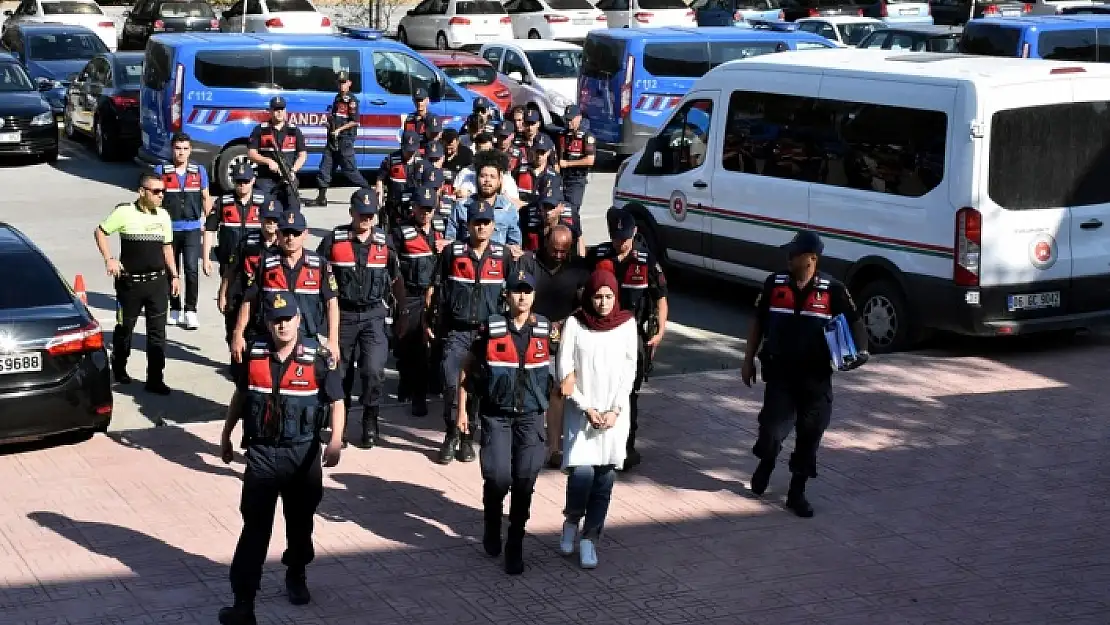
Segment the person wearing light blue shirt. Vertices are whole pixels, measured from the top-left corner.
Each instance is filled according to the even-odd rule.
[[[501,153],[491,151],[477,153],[474,158],[474,168],[477,179],[477,188],[475,193],[466,199],[456,201],[453,212],[447,224],[446,233],[447,239],[465,242],[468,237],[467,218],[468,211],[472,205],[484,201],[492,204],[494,208],[495,231],[491,240],[509,247],[519,248],[522,242],[522,236],[519,224],[519,212],[517,206],[500,193],[503,167],[499,160],[506,158]]]

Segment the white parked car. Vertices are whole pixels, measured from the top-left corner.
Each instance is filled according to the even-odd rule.
[[[9,24],[20,23],[55,23],[82,26],[94,31],[111,51],[116,51],[118,38],[115,24],[112,18],[104,13],[103,9],[94,0],[23,0],[14,11],[5,11],[6,19],[4,23],[5,29]]]
[[[512,21],[512,29],[516,38],[541,39],[583,42],[591,30],[607,27],[607,19],[604,13],[595,7],[587,0],[509,0],[504,5]]]
[[[886,24],[879,19],[854,16],[827,16],[825,17],[803,18],[796,20],[798,30],[816,34],[842,46],[849,47],[855,47],[874,31],[885,28]]]
[[[399,42],[416,47],[434,47],[440,50],[466,48],[476,48],[487,42],[514,38],[511,20],[503,5],[498,0],[424,0],[404,16],[398,24],[397,37]]]
[[[239,0],[223,13],[220,22],[220,31],[225,32],[277,33],[298,34],[327,34],[335,31],[331,18],[319,11],[309,0]],[[244,17],[244,1],[246,5],[246,14]]]
[[[682,0],[600,0],[595,6],[606,14],[608,28],[692,27],[697,27],[695,12]]]
[[[503,75],[511,93],[513,105],[533,105],[540,110],[544,124],[562,124],[566,107],[577,102],[577,79],[581,71],[582,47],[567,42],[524,39],[484,45],[479,53]]]

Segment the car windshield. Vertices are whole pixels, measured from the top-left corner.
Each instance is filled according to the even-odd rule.
[[[12,63],[2,63],[0,66],[0,92],[21,92],[34,90],[34,87],[24,70],[18,64]]]
[[[159,9],[159,16],[163,18],[211,18],[215,17],[214,13],[210,6],[206,3],[200,2],[185,2],[181,3],[166,3],[161,5]]]
[[[958,53],[959,41],[958,36],[931,37],[926,43],[927,51],[941,53]]]
[[[589,0],[547,0],[547,4],[554,10],[591,10],[595,7],[587,1]]]
[[[502,14],[506,14],[504,7],[500,2],[492,0],[472,0],[474,1],[457,2],[455,6],[456,10],[456,14],[461,15]]]
[[[63,1],[56,1],[42,2],[41,4],[44,15],[103,15],[103,12],[97,4],[92,2],[71,1],[67,0]]]
[[[123,71],[116,71],[116,79],[120,88],[138,89],[142,78],[143,62],[141,58],[132,61],[117,63],[117,67]]]
[[[0,310],[19,309],[68,304],[73,301],[68,289],[63,283],[54,269],[41,255],[29,249],[24,248],[0,254],[0,263],[5,269],[20,277],[19,281],[9,280],[0,285]]]
[[[28,39],[28,59],[39,61],[74,60],[83,60],[90,59],[95,55],[109,52],[99,37],[93,34],[73,33],[31,35]]]
[[[277,12],[316,12],[315,8],[311,3],[306,0],[266,0],[266,5],[270,13]]]
[[[459,65],[443,67],[441,69],[446,74],[455,82],[464,87],[490,85],[496,78],[496,72],[493,67],[487,64],[472,64],[468,65]]]
[[[525,52],[535,75],[539,78],[555,79],[564,78],[575,78],[579,75],[581,68],[581,58],[582,54],[580,50],[537,50]]]
[[[879,28],[885,25],[881,23],[849,23],[847,24],[840,24],[836,26],[844,43],[850,46],[856,46],[860,43],[870,34]]]
[[[640,9],[645,10],[687,9],[689,8],[683,0],[639,0],[637,4]]]

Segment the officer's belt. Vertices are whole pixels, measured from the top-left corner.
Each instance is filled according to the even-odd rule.
[[[468,323],[456,321],[449,321],[447,324],[448,331],[465,332],[472,332],[477,330],[481,327],[481,323]]]
[[[383,302],[379,301],[368,304],[358,304],[347,302],[339,301],[339,307],[341,311],[348,312],[364,312],[384,306]]]
[[[162,278],[166,273],[165,269],[153,272],[132,274],[125,273],[120,275],[120,279],[130,282],[137,283],[150,282]]]
[[[319,443],[318,437],[315,435],[309,438],[303,438],[291,439],[289,438],[279,439],[271,437],[256,437],[246,438],[242,441],[243,447],[248,447],[254,445],[272,447],[288,447],[290,448],[310,444]]]
[[[405,287],[407,297],[425,296],[426,292],[430,285],[423,286],[406,284]]]

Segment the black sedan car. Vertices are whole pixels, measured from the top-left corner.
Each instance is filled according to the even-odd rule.
[[[109,51],[96,33],[86,27],[53,23],[17,23],[6,28],[0,41],[6,51],[22,63],[28,74],[37,84],[44,84],[44,93],[60,121],[64,106],[63,100],[65,91],[71,78],[95,55]]]
[[[208,2],[192,0],[149,0],[137,4],[135,9],[125,12],[126,19],[121,32],[119,43],[119,50],[144,50],[149,37],[154,34],[180,32],[219,32],[219,20]]]
[[[957,53],[963,29],[959,27],[922,25],[913,26],[892,27],[874,31],[861,41],[858,47],[863,48],[890,50],[920,51],[940,53]]]
[[[0,443],[39,439],[54,434],[77,431],[105,431],[110,424],[113,408],[109,360],[101,327],[43,252],[13,226],[0,221],[0,265],[20,279],[0,281]]]
[[[21,65],[11,55],[0,53],[0,155],[28,155],[37,157],[51,163],[58,160],[59,140],[57,127],[51,107],[43,96],[42,92],[31,80]]]
[[[96,151],[102,160],[108,161],[133,155],[140,141],[139,118],[139,94],[144,54],[140,52],[103,53],[93,58],[77,75],[67,89],[63,117],[66,136],[74,140],[83,135],[93,138]]]

